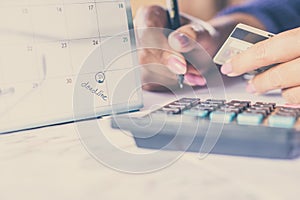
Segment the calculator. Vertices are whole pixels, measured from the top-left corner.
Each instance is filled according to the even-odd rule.
[[[150,149],[179,151],[196,152],[201,152],[203,145],[207,145],[207,141],[214,141],[208,153],[253,157],[257,157],[277,159],[291,159],[299,156],[300,136],[300,109],[291,107],[278,106],[274,103],[266,102],[254,102],[239,100],[235,100],[229,101],[213,99],[202,100],[197,98],[183,98],[172,102],[160,108],[138,117],[131,117],[128,115],[117,115],[112,118],[112,127],[131,132],[138,147]]]

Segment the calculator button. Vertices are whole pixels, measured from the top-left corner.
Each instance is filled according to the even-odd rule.
[[[249,108],[245,105],[233,103],[229,103],[224,106],[221,107],[234,108],[238,108],[242,110],[246,110],[244,109]]]
[[[229,104],[238,105],[246,107],[250,107],[251,103],[250,101],[243,101],[233,100],[228,103]]]
[[[182,113],[185,115],[197,117],[204,118],[208,116],[209,112],[210,111],[205,110],[192,109],[188,110],[187,110]]]
[[[173,108],[177,108],[181,110],[181,111],[187,108],[187,106],[185,105],[169,104],[168,107]]]
[[[162,110],[163,111],[169,114],[176,114],[180,113],[181,110],[178,108],[163,107]]]
[[[214,111],[216,112],[212,112],[209,117],[211,118],[209,119],[213,122],[225,123],[229,123],[233,121],[236,116],[236,113],[234,112],[230,112]]]
[[[289,117],[298,117],[298,114],[294,112],[287,112],[279,111],[275,113],[275,115]]]
[[[255,114],[261,114],[265,117],[271,112],[268,110],[263,109],[259,108],[254,108],[252,107],[247,109],[246,110],[244,113]]]
[[[253,108],[267,110],[268,112],[269,113],[273,111],[274,109],[275,108],[271,105],[265,105],[259,104],[255,104],[251,107]]]
[[[217,111],[226,112],[233,112],[237,114],[241,112],[241,109],[239,108],[226,108],[222,107]]]
[[[262,122],[264,118],[264,115],[263,114],[255,113],[243,113],[238,115],[237,120],[238,124],[243,125],[260,125]]]
[[[202,102],[197,106],[201,107],[214,108],[215,109],[220,107],[221,106],[217,104],[213,104],[205,103]]]
[[[198,106],[191,108],[193,109],[202,110],[206,110],[210,112],[214,111],[217,109],[214,107],[207,106],[199,105]]]
[[[288,107],[282,107],[282,109],[290,110],[294,110],[295,111],[300,112],[300,108]]]
[[[300,116],[300,110],[295,108],[281,107],[279,107],[279,112],[282,113],[292,113],[297,116]]]
[[[183,98],[178,101],[185,102],[189,102],[196,101],[200,101],[200,99],[198,98]]]
[[[188,102],[182,102],[176,101],[171,104],[176,105],[180,105],[188,107],[190,107],[192,104]]]
[[[226,101],[227,100],[219,100],[209,99],[204,102],[206,103],[213,104],[224,105]]]
[[[188,103],[192,106],[194,106],[198,104],[199,104],[200,100],[199,98],[183,98],[179,100],[176,102],[183,103]]]
[[[221,106],[219,110],[229,112],[234,112],[238,113],[242,111],[243,109],[244,111],[244,107],[234,106],[226,104],[227,105]]]
[[[294,125],[296,121],[296,117],[288,116],[273,115],[269,117],[268,121],[269,125],[273,127],[288,128],[293,128]]]
[[[260,105],[269,106],[273,108],[274,110],[276,106],[276,103],[265,103],[261,102],[257,102],[253,105]]]

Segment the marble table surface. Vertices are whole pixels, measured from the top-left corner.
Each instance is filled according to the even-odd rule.
[[[193,199],[236,199],[257,200],[270,199],[274,200],[285,199],[295,200],[299,199],[300,193],[299,187],[300,183],[300,159],[290,160],[275,160],[214,155],[209,155],[203,159],[199,159],[198,153],[185,153],[179,157],[171,164],[153,172],[147,172],[136,174],[117,170],[96,159],[83,144],[81,136],[78,132],[78,124],[72,124],[50,127],[0,136],[0,200],[42,200],[61,200],[78,200],[87,199],[91,200],[136,199],[168,199],[172,200]],[[137,148],[131,137],[117,130],[111,129],[109,117],[97,120],[81,122],[82,124],[97,123],[101,126],[112,144],[125,151],[136,153],[151,153],[152,151]],[[160,103],[168,100],[169,96],[161,96]],[[154,97],[152,93],[144,93],[146,99]],[[145,100],[145,106],[149,108],[150,100]],[[106,155],[110,155],[109,151],[103,149]],[[174,152],[167,152],[164,154],[171,154]]]

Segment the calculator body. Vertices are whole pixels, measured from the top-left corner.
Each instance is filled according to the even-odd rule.
[[[279,159],[289,159],[299,157],[300,135],[299,127],[297,129],[297,121],[294,121],[293,127],[288,127],[286,122],[281,125],[277,123],[284,120],[284,115],[289,115],[285,113],[280,113],[280,108],[274,107],[274,110],[264,117],[260,124],[255,122],[254,118],[243,118],[238,116],[253,116],[247,107],[237,113],[233,118],[228,117],[234,108],[228,108],[226,112],[220,107],[209,110],[205,116],[202,111],[209,108],[204,108],[197,113],[193,114],[189,113],[194,107],[199,106],[199,104],[175,114],[170,111],[163,111],[163,108],[168,107],[170,103],[162,108],[140,117],[130,117],[126,115],[115,116],[112,120],[112,127],[117,128],[131,132],[138,147],[151,149],[179,151],[194,152],[207,154],[211,153],[216,154]],[[279,117],[277,122],[270,120],[272,116]],[[254,115],[260,111],[253,111]],[[210,147],[206,146],[210,141]],[[247,106],[252,109],[252,105]],[[218,112],[218,116],[213,114]]]

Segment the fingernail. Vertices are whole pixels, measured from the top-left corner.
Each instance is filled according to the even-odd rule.
[[[178,42],[178,45],[182,48],[183,48],[189,45],[190,41],[188,37],[184,34],[183,33],[175,32],[173,36]]]
[[[249,83],[246,88],[246,91],[249,93],[256,94],[257,93],[255,88],[253,84],[251,83]]]
[[[233,71],[232,66],[230,62],[228,62],[224,64],[221,68],[221,72],[225,75],[231,74]]]
[[[187,75],[185,76],[185,80],[189,85],[196,86],[205,86],[207,83],[206,79],[202,77],[194,75]]]
[[[176,74],[185,74],[186,72],[186,64],[179,60],[178,58],[174,57],[170,57],[168,61],[168,65],[170,69],[170,70]]]

